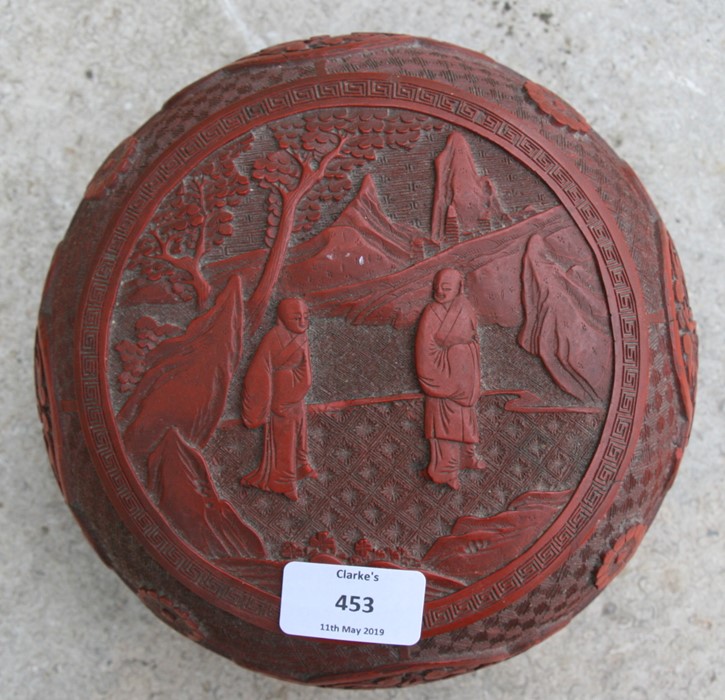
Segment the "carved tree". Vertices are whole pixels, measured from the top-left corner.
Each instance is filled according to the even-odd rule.
[[[258,328],[266,311],[283,266],[286,252],[293,234],[309,230],[320,217],[321,203],[341,200],[352,187],[349,172],[376,159],[376,152],[386,147],[410,150],[418,140],[422,131],[440,127],[428,117],[412,113],[392,113],[387,109],[370,109],[338,108],[294,116],[269,126],[280,150],[267,153],[255,161],[252,174],[262,187],[269,190],[267,228],[265,242],[270,249],[261,277],[248,303],[249,320],[252,333]]]
[[[126,393],[131,392],[138,383],[148,368],[146,364],[148,353],[164,340],[182,334],[182,329],[172,324],[160,324],[148,316],[143,316],[135,323],[136,340],[125,339],[116,344],[115,348],[119,354],[123,371],[119,374],[118,381],[120,391]]]
[[[249,135],[221,153],[183,181],[172,196],[159,207],[148,228],[140,238],[131,258],[129,267],[140,271],[151,282],[162,280],[173,297],[185,302],[196,296],[198,309],[205,309],[209,300],[211,288],[202,271],[202,259],[213,245],[220,245],[232,232],[233,209],[249,191],[249,179],[240,173],[235,161],[241,152],[250,150],[253,138]]]

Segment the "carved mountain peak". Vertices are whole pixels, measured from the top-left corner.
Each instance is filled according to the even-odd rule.
[[[288,293],[295,289],[312,286],[329,288],[348,285],[351,280],[360,281],[387,275],[423,257],[423,248],[416,243],[423,238],[423,233],[414,227],[393,222],[383,210],[375,182],[369,174],[362,179],[358,192],[334,223],[311,238],[293,247],[290,251],[287,265],[282,276],[283,289]]]
[[[406,224],[393,222],[383,210],[375,181],[370,174],[366,174],[362,180],[357,194],[340,215],[331,228],[338,226],[353,227],[368,237],[373,237],[384,244],[391,244],[399,249],[398,254],[409,256],[411,247],[416,239],[423,239],[423,233],[419,230]]]
[[[493,224],[505,225],[511,223],[511,219],[504,212],[499,201],[493,181],[488,177],[479,174],[470,145],[461,133],[454,131],[449,136],[445,146],[435,160],[436,181],[433,204],[432,219],[432,240],[437,243],[455,244],[460,241],[461,236],[491,230]]]

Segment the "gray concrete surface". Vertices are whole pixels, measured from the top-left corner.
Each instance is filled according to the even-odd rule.
[[[36,415],[32,386],[32,339],[40,292],[53,248],[63,235],[89,179],[109,151],[160,107],[164,99],[194,79],[231,60],[274,43],[315,34],[378,30],[427,35],[482,51],[559,93],[572,103],[638,172],[669,226],[684,264],[701,337],[700,391],[694,433],[677,482],[630,567],[566,629],[521,657],[476,673],[414,689],[376,692],[379,698],[675,699],[725,698],[725,522],[725,230],[725,17],[720,0],[602,0],[598,2],[543,0],[405,2],[286,2],[282,0],[156,0],[148,3],[101,0],[0,2],[0,234],[2,241],[0,511],[0,696],[4,698],[175,698],[275,698],[289,700],[317,697],[320,691],[279,682],[246,671],[194,645],[159,622],[93,554],[65,506],[48,467]],[[327,697],[353,697],[351,692],[329,691]]]

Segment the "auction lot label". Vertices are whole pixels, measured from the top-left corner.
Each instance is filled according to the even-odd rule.
[[[280,627],[286,634],[345,641],[403,645],[413,645],[420,639],[426,582],[425,576],[418,571],[298,562],[291,562],[284,567],[280,615]]]

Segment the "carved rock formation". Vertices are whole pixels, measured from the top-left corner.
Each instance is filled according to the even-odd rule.
[[[203,455],[187,443],[176,428],[169,428],[148,460],[147,487],[154,496],[161,511],[191,545],[215,558],[224,557],[265,557],[265,549],[258,535],[238,517],[229,503],[220,498],[215,488]]]
[[[572,260],[567,250],[556,250],[555,241],[548,242],[536,234],[529,241],[524,259],[522,272],[524,321],[519,333],[519,343],[525,350],[540,357],[553,379],[560,388],[584,402],[597,402],[605,399],[609,392],[612,357],[607,312],[600,293],[592,289],[592,271]]]
[[[143,459],[151,453],[163,435],[158,426],[174,426],[187,442],[200,448],[204,447],[214,432],[224,410],[230,380],[238,364],[242,350],[243,302],[241,283],[238,277],[232,277],[210,310],[192,321],[183,335],[165,340],[147,355],[148,370],[119,414],[120,424],[125,427],[124,438],[129,451]]]
[[[265,557],[265,549],[257,533],[242,521],[228,502],[220,498],[216,490],[203,455],[186,442],[175,428],[168,428],[159,444],[149,458],[148,488],[161,510],[183,537],[191,545],[215,558]]]
[[[465,578],[470,577],[479,578],[494,572],[504,563],[523,553],[548,525],[572,495],[570,491],[549,493],[543,492],[528,492],[513,500],[506,511],[490,517],[462,517],[457,520],[449,536],[440,537],[423,558],[423,563],[437,571]]]
[[[435,160],[436,179],[432,215],[431,234],[433,241],[439,244],[451,245],[460,241],[461,237],[476,232],[486,231],[512,222],[502,209],[493,181],[488,177],[479,175],[470,147],[462,134],[454,131],[450,135],[444,148]]]

